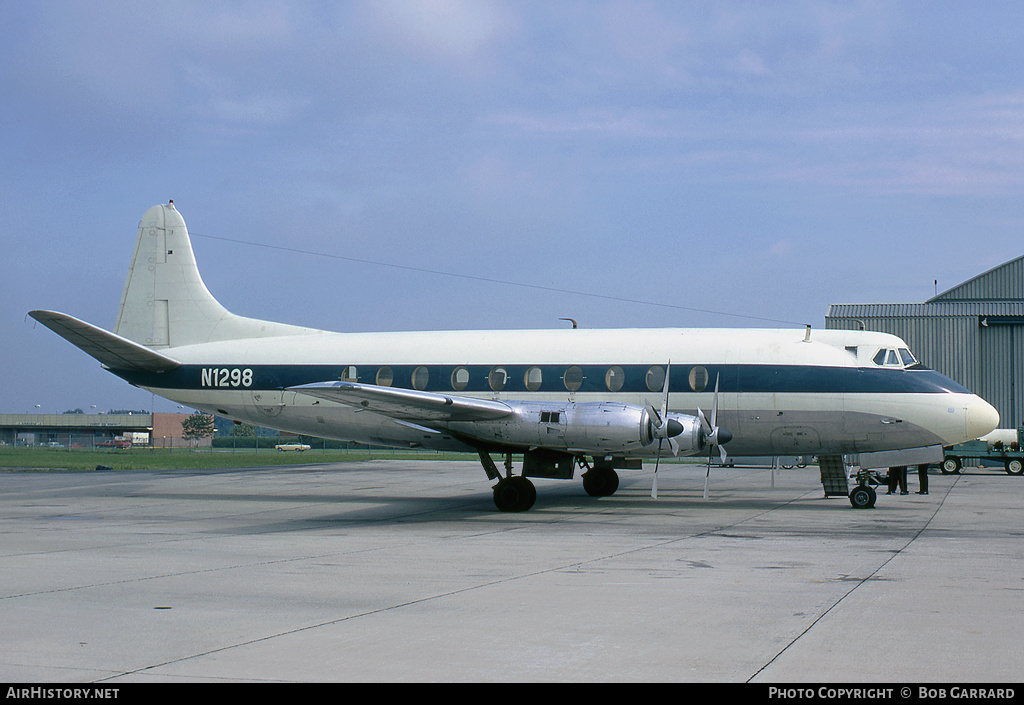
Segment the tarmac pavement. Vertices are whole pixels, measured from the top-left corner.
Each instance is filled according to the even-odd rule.
[[[1024,479],[989,470],[930,476],[930,495],[916,495],[916,473],[910,473],[911,495],[879,497],[875,510],[854,510],[845,498],[824,498],[816,467],[775,471],[762,468],[712,469],[711,499],[703,501],[704,467],[661,465],[658,501],[650,498],[651,472],[621,471],[620,490],[611,498],[593,499],[576,482],[538,481],[538,503],[526,514],[498,513],[479,463],[410,460],[212,471],[0,472],[0,682],[42,682],[573,681],[689,681],[787,683],[1018,683],[1024,673],[1024,525]]]

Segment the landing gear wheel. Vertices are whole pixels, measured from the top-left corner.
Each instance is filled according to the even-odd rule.
[[[955,474],[960,472],[961,468],[961,462],[959,458],[953,457],[946,457],[940,467],[942,474]]]
[[[1021,475],[1024,471],[1024,463],[1019,459],[1010,459],[1005,462],[1005,468],[1007,473],[1013,475]]]
[[[619,480],[617,473],[613,469],[607,468],[593,468],[582,475],[583,487],[588,494],[594,497],[601,497],[610,496],[614,494],[618,488]]]
[[[514,476],[501,479],[493,489],[494,503],[499,510],[505,512],[522,512],[530,509],[535,502],[537,495],[535,485],[528,479],[521,476]]]
[[[850,492],[849,497],[852,507],[856,509],[866,509],[874,507],[876,500],[876,492],[872,487],[865,485],[859,485]]]

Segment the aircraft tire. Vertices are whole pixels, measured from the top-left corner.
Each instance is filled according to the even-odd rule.
[[[532,482],[523,476],[514,476],[500,480],[493,490],[494,505],[502,512],[520,512],[529,510],[535,502],[537,494],[536,489]]]
[[[590,470],[582,475],[583,485],[585,490],[590,496],[597,497],[604,497],[613,495],[618,490],[619,480],[618,475],[613,469],[607,468],[595,468]]]
[[[852,507],[856,509],[868,509],[874,507],[876,499],[876,492],[872,487],[865,485],[858,485],[850,492],[849,497]]]

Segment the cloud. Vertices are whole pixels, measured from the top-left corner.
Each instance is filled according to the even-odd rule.
[[[739,54],[734,63],[736,69],[739,73],[752,76],[766,76],[770,73],[762,56],[750,49],[743,49]]]
[[[966,236],[982,232],[995,260],[1019,255],[1024,162],[1024,85],[1016,72],[1023,5],[977,6],[941,2],[933,11],[887,2],[684,3],[649,0],[574,2],[471,0],[369,0],[345,3],[56,0],[0,3],[0,53],[5,70],[0,176],[11,232],[36,245],[15,250],[8,293],[28,292],[11,309],[73,304],[75,312],[102,323],[120,294],[125,243],[145,208],[173,196],[193,230],[269,243],[301,238],[302,248],[474,273],[501,269],[501,277],[601,290],[631,298],[641,271],[644,289],[689,299],[698,291],[716,291],[717,310],[778,309],[799,320],[820,315],[829,287],[784,299],[819,256],[874,275],[865,285],[876,298],[903,275],[932,283],[926,252],[958,269],[943,278],[974,275],[974,264],[956,254]],[[500,287],[457,295],[412,277],[392,278],[326,265],[284,266],[256,251],[227,246],[207,258],[203,274],[249,309],[273,308],[285,320],[295,311],[328,328],[471,326],[556,320],[545,308],[565,305],[546,296],[513,307]],[[571,311],[594,324],[690,322],[580,299]],[[62,271],[38,253],[67,249],[69,238],[90,243]],[[906,248],[907,256],[860,261],[881,246]],[[753,286],[775,272],[779,282],[769,295]],[[725,273],[700,264],[728,260]]]
[[[363,9],[364,17],[370,22],[400,50],[414,52],[433,59],[465,59],[481,53],[494,41],[510,30],[516,24],[508,5],[488,0],[383,0],[366,4]]]

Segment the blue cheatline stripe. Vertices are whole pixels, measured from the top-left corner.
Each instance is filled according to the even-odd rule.
[[[507,394],[536,392],[564,393],[568,390],[583,393],[661,393],[664,366],[659,365],[514,365],[357,365],[355,381],[371,384],[384,383],[390,372],[391,382],[385,386],[448,393],[492,393],[491,380],[506,379],[500,392]],[[722,393],[923,393],[971,393],[954,381],[932,370],[806,366],[754,364],[748,365],[709,365],[700,366],[672,365],[670,390],[674,392],[713,391],[716,379]],[[341,380],[351,368],[347,365],[198,365],[188,364],[169,372],[157,373],[114,369],[110,371],[137,386],[173,389],[206,390],[278,390],[298,385]],[[540,386],[527,388],[528,370],[540,369]],[[662,370],[661,376],[651,372],[652,366]],[[610,367],[617,368],[610,381],[608,373]],[[534,371],[528,379],[535,383],[538,375]],[[504,375],[495,371],[496,366],[504,370]],[[457,369],[466,371],[454,376]]]

